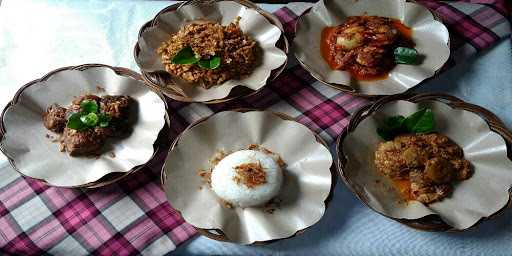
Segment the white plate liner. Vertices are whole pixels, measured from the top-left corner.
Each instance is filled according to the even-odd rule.
[[[405,101],[396,101],[387,104],[381,109],[364,120],[357,126],[356,130],[348,135],[343,143],[343,149],[347,156],[348,161],[344,171],[348,180],[361,195],[367,198],[370,207],[389,217],[407,219],[417,219],[430,214],[437,214],[448,224],[457,229],[464,229],[474,225],[480,218],[490,216],[505,206],[509,198],[508,190],[512,187],[512,163],[507,157],[507,151],[504,139],[496,133],[491,131],[485,121],[477,115],[469,111],[454,109],[444,103],[436,102],[429,102],[418,104]],[[436,124],[436,130],[446,135],[464,149],[464,157],[471,162],[474,172],[473,176],[469,179],[455,184],[453,194],[444,200],[426,206],[416,201],[407,204],[398,202],[401,196],[392,188],[391,182],[377,171],[374,164],[374,154],[377,144],[382,141],[376,133],[376,127],[381,124],[384,118],[395,115],[408,116],[424,106],[430,106],[434,113]],[[375,180],[383,180],[386,185],[376,185]]]
[[[136,61],[142,70],[149,72],[160,71],[166,71],[159,56],[156,52],[162,42],[168,40],[171,34],[177,33],[183,25],[191,22],[197,19],[204,19],[217,22],[223,25],[227,25],[233,21],[237,16],[241,16],[240,25],[243,32],[249,35],[258,42],[263,51],[261,65],[257,66],[251,75],[244,79],[238,80],[230,80],[218,86],[213,87],[209,89],[205,89],[199,86],[193,85],[174,79],[174,81],[185,93],[189,97],[195,101],[206,101],[225,98],[233,88],[239,85],[245,86],[254,90],[257,90],[264,86],[272,70],[276,69],[285,63],[287,57],[285,53],[275,46],[281,35],[281,30],[277,27],[273,25],[263,16],[256,11],[234,2],[222,1],[207,5],[187,5],[175,11],[165,13],[159,16],[157,25],[148,29],[143,33],[138,42],[141,50],[138,56],[136,56]]]
[[[448,29],[441,23],[436,21],[428,9],[420,5],[399,0],[382,0],[378,1],[372,0],[325,0],[317,3],[310,12],[304,15],[297,24],[297,35],[294,41],[294,48],[297,58],[309,68],[316,77],[326,82],[351,86],[359,93],[374,95],[386,95],[399,93],[411,88],[427,78],[431,77],[448,59],[450,52],[448,45],[449,37]],[[419,53],[426,57],[421,65],[397,65],[390,73],[387,79],[371,81],[359,81],[352,79],[347,71],[332,70],[321,56],[320,49],[321,33],[324,27],[341,25],[348,16],[359,16],[365,14],[399,19],[413,30],[413,40]]]
[[[332,158],[328,149],[316,141],[312,132],[304,126],[294,121],[286,121],[270,113],[257,111],[245,113],[233,112],[222,112],[211,117],[204,122],[185,132],[175,148],[169,153],[163,170],[167,177],[164,187],[168,199],[172,206],[179,211],[187,222],[199,228],[211,229],[216,228],[221,229],[232,241],[244,244],[288,237],[314,224],[323,216],[325,209],[324,202],[330,192],[331,182],[331,173],[329,169],[332,163]],[[279,154],[287,164],[282,188],[279,196],[282,200],[281,208],[270,214],[264,212],[261,208],[227,209],[219,203],[218,199],[212,190],[206,186],[201,189],[202,179],[197,174],[197,170],[209,167],[208,160],[217,150],[234,151],[241,149],[252,143],[259,144]]]
[[[158,95],[136,80],[118,75],[108,68],[99,67],[87,69],[83,71],[67,70],[59,72],[51,76],[47,81],[36,83],[23,91],[17,104],[9,108],[4,117],[5,127],[7,132],[2,142],[6,154],[13,159],[18,170],[25,175],[34,178],[44,180],[54,186],[77,186],[95,181],[107,174],[113,172],[128,172],[134,167],[146,163],[153,155],[153,144],[165,123],[165,104]],[[43,127],[42,114],[50,104],[57,103],[65,107],[70,104],[74,96],[79,96],[87,93],[117,95],[129,95],[137,101],[138,105],[137,121],[130,136],[121,140],[108,140],[106,147],[113,147],[108,151],[115,154],[114,159],[107,153],[102,154],[99,159],[88,157],[71,157],[66,153],[60,152],[58,144],[45,137],[46,134],[54,134]],[[104,88],[106,92],[102,93],[97,92],[96,85]]]

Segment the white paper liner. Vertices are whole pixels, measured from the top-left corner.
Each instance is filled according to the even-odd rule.
[[[261,62],[248,77],[240,80],[235,79],[229,80],[220,85],[205,89],[200,86],[187,83],[178,79],[172,79],[176,84],[186,95],[194,101],[200,102],[226,98],[232,89],[239,85],[247,87],[253,90],[257,90],[264,86],[272,71],[285,63],[287,57],[285,53],[275,46],[281,35],[282,31],[277,27],[273,25],[263,16],[256,11],[235,2],[227,1],[221,1],[205,5],[187,5],[182,7],[175,11],[162,14],[157,19],[157,25],[146,30],[139,39],[140,52],[136,57],[136,61],[141,69],[148,72],[161,71],[166,72],[160,57],[156,52],[162,42],[168,40],[171,34],[177,33],[183,25],[198,19],[204,19],[217,22],[223,25],[227,25],[233,21],[237,16],[241,16],[240,25],[241,30],[257,41],[262,50]]]
[[[388,104],[361,122],[353,132],[348,134],[343,143],[342,147],[348,160],[344,170],[347,180],[358,193],[375,210],[389,217],[404,219],[417,219],[432,214],[437,214],[448,224],[457,229],[465,229],[472,226],[483,217],[488,217],[500,210],[506,205],[509,199],[509,190],[512,186],[512,163],[507,157],[507,150],[505,141],[500,135],[492,131],[484,120],[476,114],[468,111],[452,108],[444,103],[431,101],[419,104],[403,101],[395,101]],[[470,179],[455,183],[453,194],[439,202],[426,206],[419,202],[399,203],[401,197],[388,179],[377,171],[374,164],[374,153],[378,144],[381,140],[376,133],[376,128],[387,117],[397,115],[407,116],[426,106],[431,107],[434,113],[437,131],[449,137],[463,149],[465,158],[471,162],[474,173]],[[384,183],[376,184],[375,180],[380,180]]]
[[[107,174],[114,172],[127,172],[135,167],[146,163],[152,156],[154,152],[153,145],[160,131],[165,123],[165,104],[157,94],[150,90],[141,82],[134,79],[117,75],[113,70],[105,67],[88,68],[84,71],[72,70],[61,71],[51,76],[48,80],[34,84],[23,91],[18,102],[7,110],[4,117],[6,133],[2,142],[4,153],[14,161],[15,166],[23,175],[43,180],[51,185],[68,187],[81,185],[96,181]],[[98,159],[91,157],[72,157],[65,153],[59,151],[59,144],[51,141],[45,134],[57,135],[44,128],[42,115],[48,106],[54,103],[64,106],[68,106],[75,96],[79,96],[87,93],[92,93],[98,95],[130,95],[137,103],[131,114],[137,117],[133,130],[127,138],[119,139],[109,139],[106,143],[104,148],[107,153],[103,153]],[[106,92],[98,92],[97,86],[103,87]],[[114,153],[115,157],[111,156],[110,152]]]
[[[325,82],[350,86],[358,93],[370,95],[389,95],[403,92],[435,74],[449,58],[450,50],[448,46],[449,36],[448,30],[442,23],[435,20],[431,12],[423,6],[403,0],[323,0],[314,5],[310,12],[298,20],[296,37],[294,41],[294,50],[298,59],[316,78]],[[386,79],[370,81],[358,81],[351,78],[348,71],[332,70],[320,54],[321,31],[328,26],[334,26],[342,24],[348,16],[359,16],[363,14],[394,18],[398,19],[413,30],[412,38],[415,44],[415,48],[420,54],[426,56],[420,65],[405,65],[399,64],[393,68]]]
[[[264,241],[289,237],[297,232],[314,224],[323,216],[325,209],[324,201],[330,193],[332,157],[328,149],[317,141],[310,129],[296,122],[284,120],[268,112],[255,111],[246,113],[232,112],[221,112],[183,133],[176,147],[169,152],[163,171],[167,177],[164,189],[171,205],[180,212],[187,222],[197,227],[205,229],[221,229],[231,241],[244,244],[248,244],[258,241]],[[264,212],[262,208],[226,209],[219,201],[214,192],[203,183],[196,171],[210,167],[208,161],[218,150],[233,151],[245,148],[250,144],[258,144],[280,155],[287,165],[284,174],[283,186],[278,197],[282,200],[281,206],[271,214]]]

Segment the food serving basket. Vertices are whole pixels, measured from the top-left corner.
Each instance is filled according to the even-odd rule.
[[[173,88],[172,84],[171,75],[166,72],[161,71],[155,72],[148,72],[141,69],[142,78],[147,86],[175,100],[186,102],[194,102],[191,98],[185,96]],[[231,0],[234,2],[256,11],[267,19],[271,24],[277,26],[281,31],[281,35],[275,46],[287,54],[289,51],[289,46],[288,41],[284,34],[283,26],[277,17],[270,13],[260,8],[255,4],[247,0]],[[192,0],[181,3],[177,3],[167,7],[160,11],[154,18],[143,25],[139,31],[138,38],[140,39],[145,31],[157,24],[158,17],[165,13],[172,12],[183,6],[199,4],[206,4],[216,2],[220,2],[221,0],[200,1]],[[232,90],[228,96],[222,99],[210,100],[201,103],[210,104],[215,104],[230,101],[242,97],[247,97],[258,93],[264,86],[255,91],[243,86],[237,86]],[[287,60],[279,68],[272,70],[270,76],[267,80],[267,83],[275,80],[283,71],[287,64]],[[133,51],[134,57],[136,60],[141,50],[139,43],[136,43]]]
[[[356,128],[363,120],[371,115],[388,103],[401,100],[416,103],[431,101],[444,103],[453,108],[468,111],[476,114],[486,122],[491,130],[501,136],[506,143],[508,159],[512,160],[512,134],[498,117],[488,110],[482,107],[469,103],[450,95],[439,93],[427,93],[417,94],[409,93],[384,97],[363,107],[353,114],[351,119],[347,127],[337,139],[336,153],[338,158],[337,163],[338,173],[344,182],[361,201],[374,211],[382,215],[384,215],[371,207],[367,198],[359,195],[350,183],[344,170],[347,163],[347,156],[343,150],[342,143],[349,133],[353,132]],[[418,219],[408,219],[390,218],[398,222],[419,230],[430,231],[462,231],[467,229],[456,229],[449,225],[437,215],[428,215]],[[500,214],[508,207],[512,207],[512,191],[508,191],[510,192],[508,203],[502,208],[490,216],[482,218],[468,229],[478,225],[484,221]]]

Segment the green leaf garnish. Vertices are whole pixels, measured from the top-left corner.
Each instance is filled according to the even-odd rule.
[[[111,117],[104,113],[102,113],[98,115],[98,123],[99,127],[104,128],[108,127],[110,123]]]
[[[401,128],[403,124],[406,119],[406,118],[400,115],[399,116],[395,116],[387,118],[384,122],[386,126],[391,128],[394,129],[399,129]]]
[[[91,128],[96,126],[98,122],[99,119],[97,114],[92,112],[87,114],[83,113],[82,114],[80,117],[81,122],[86,126]]]
[[[190,46],[182,49],[175,55],[171,61],[174,64],[193,64],[197,63],[200,59],[200,55],[195,54],[191,47]]]
[[[392,117],[386,118],[384,121],[384,126],[377,128],[377,132],[379,136],[385,140],[390,140],[397,136],[399,133],[403,132],[403,124],[406,118],[402,116],[394,116]]]
[[[383,126],[377,128],[377,134],[383,139],[387,141],[392,139],[398,135],[404,133],[426,133],[433,132],[435,124],[432,110],[428,108],[424,108],[420,110],[407,117],[399,116],[394,116],[386,118],[383,123]]]
[[[413,114],[407,118],[404,122],[404,124],[406,128],[409,132],[418,133],[427,133],[433,131],[434,127],[434,121],[432,109],[424,108],[419,111]]]
[[[83,130],[87,128],[88,128],[81,120],[81,113],[74,113],[70,115],[68,119],[67,126],[68,128],[78,130]]]
[[[395,63],[400,64],[416,64],[418,60],[418,54],[417,50],[413,48],[401,47],[397,47],[394,51]]]
[[[87,99],[80,102],[80,108],[81,112],[71,114],[68,118],[67,127],[71,129],[80,130],[84,130],[89,128],[93,128],[97,126],[104,128],[109,126],[111,120],[110,116],[104,113],[99,113],[99,107],[96,101]]]
[[[88,114],[89,113],[97,113],[98,111],[98,105],[96,101],[92,100],[87,100],[87,99],[81,101],[80,106],[81,112]]]
[[[198,62],[198,66],[204,69],[211,69],[211,70],[215,69],[219,67],[221,63],[221,57],[217,55],[216,55],[208,59],[202,59]]]

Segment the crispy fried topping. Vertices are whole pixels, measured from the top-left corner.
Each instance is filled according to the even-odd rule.
[[[234,208],[233,204],[230,204],[232,203],[226,201],[219,198],[220,203],[226,208],[228,209],[232,209]]]
[[[265,212],[269,214],[273,214],[273,212],[280,208],[282,200],[280,198],[276,197],[268,201],[264,206],[264,212]]]
[[[256,150],[264,153],[271,156],[276,162],[279,166],[279,167],[283,168],[287,165],[286,164],[279,154],[273,152],[266,148],[256,144],[249,144],[247,147],[248,150]]]
[[[236,176],[232,179],[238,184],[243,184],[249,188],[253,188],[259,185],[266,184],[266,173],[260,162],[257,163],[248,163],[239,165],[235,167]]]
[[[198,176],[200,176],[203,182],[204,183],[211,187],[211,176],[212,170],[210,169],[208,170],[199,170],[198,172]]]
[[[222,150],[221,150],[217,152],[213,155],[213,156],[209,161],[212,166],[216,166],[219,162],[229,154]]]
[[[105,92],[106,90],[103,86],[99,85],[96,86],[96,91],[99,93]]]

